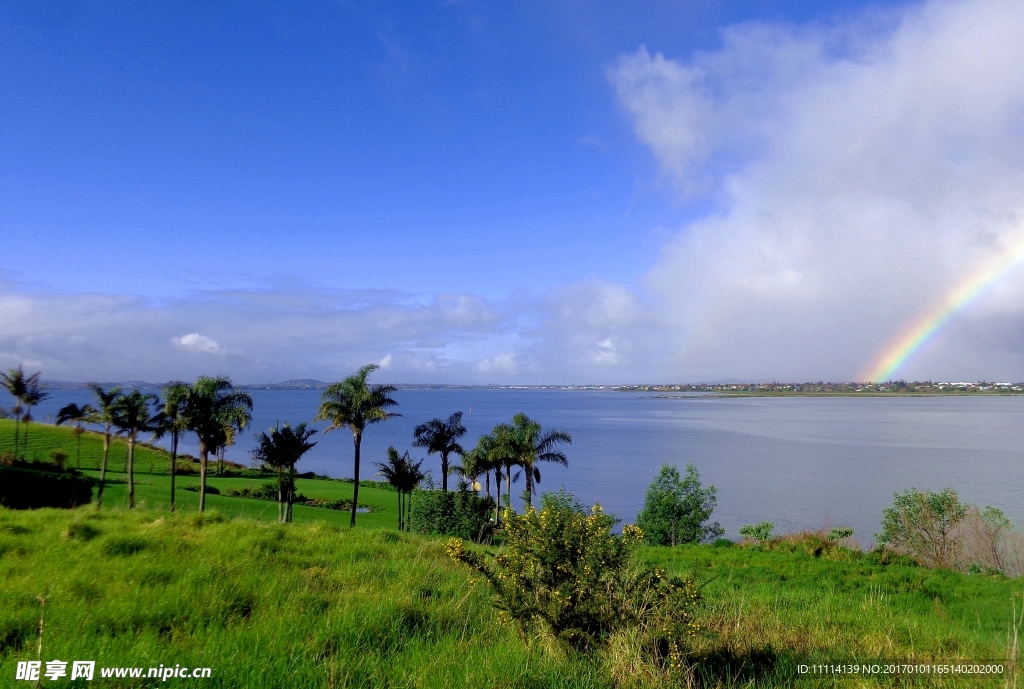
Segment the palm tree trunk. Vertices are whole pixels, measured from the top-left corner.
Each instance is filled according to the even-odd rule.
[[[507,500],[509,509],[511,509],[511,486],[512,482],[511,471],[512,466],[510,462],[507,467],[507,474],[506,478],[507,488]]]
[[[283,481],[283,476],[281,467],[279,466],[277,471],[278,475],[278,491],[279,513],[279,523],[284,523],[285,507],[284,509],[285,495],[286,490]]]
[[[294,464],[289,469],[288,503],[287,508],[287,523],[292,523],[293,519],[293,509],[292,511],[295,495],[295,475]]]
[[[20,435],[21,403],[20,399],[18,399],[14,410],[16,418],[16,429],[14,447],[14,459],[17,460],[20,446],[20,441],[19,443]]]
[[[448,493],[448,456],[447,452],[441,452],[442,476],[442,493]]]
[[[105,477],[107,469],[110,443],[110,428],[108,424],[105,429],[103,452],[103,456],[101,466],[101,473],[97,495],[97,509],[100,509],[102,505],[102,499],[105,482]]]
[[[356,511],[358,503],[360,456],[361,434],[355,431],[353,435],[354,441],[354,489],[351,510],[351,515],[350,528],[355,526],[356,522]]]
[[[527,498],[524,507],[528,506],[532,507],[533,477],[533,465],[524,465],[524,469],[526,480],[526,490]]]
[[[175,488],[176,466],[176,459],[178,440],[177,431],[172,431],[171,440],[170,478],[170,511],[175,512]]]
[[[501,482],[501,468],[500,465],[495,468],[495,480],[496,496],[495,500],[496,504],[495,513],[495,525],[497,526],[500,522],[500,507],[501,492],[500,488]]]
[[[134,436],[129,436],[128,441],[128,452],[127,467],[129,491],[129,509],[133,509],[135,505],[134,467],[134,449],[135,441]]]
[[[205,444],[201,442],[200,445],[201,473],[201,477],[199,499],[199,511],[202,512],[205,510],[205,494],[207,473],[208,461],[208,450]]]
[[[397,493],[398,511],[398,528],[401,532],[403,529],[403,520],[402,491],[398,489]]]

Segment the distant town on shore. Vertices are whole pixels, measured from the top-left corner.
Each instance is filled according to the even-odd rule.
[[[1005,395],[1024,394],[1024,382],[971,382],[907,381],[899,380],[878,383],[856,382],[835,383],[822,381],[797,383],[767,382],[711,382],[667,384],[605,385],[594,384],[542,385],[517,385],[497,384],[475,385],[410,383],[394,385],[398,390],[605,390],[626,392],[707,394],[741,396],[828,395],[970,395],[974,394]],[[261,383],[237,385],[237,390],[325,390],[330,383],[315,379],[293,379],[277,383]],[[115,385],[126,389],[159,390],[166,384],[141,381],[122,381],[103,383],[106,387]],[[71,390],[88,389],[88,382],[48,381],[43,385],[50,390]]]

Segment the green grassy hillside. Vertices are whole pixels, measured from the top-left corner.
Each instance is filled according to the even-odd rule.
[[[93,659],[101,666],[189,665],[214,668],[212,676],[193,685],[221,687],[611,687],[610,658],[551,654],[539,640],[522,640],[492,607],[486,587],[470,585],[466,573],[444,556],[442,540],[381,529],[350,529],[322,523],[279,525],[212,514],[166,514],[153,509],[100,511],[87,506],[74,510],[0,511],[0,686],[12,686],[15,661],[35,658],[40,596],[47,597],[43,659]],[[1005,658],[1014,599],[1020,609],[1022,582],[860,562],[835,562],[798,554],[764,553],[732,546],[643,549],[642,557],[677,573],[690,572],[705,582],[707,632],[693,647],[694,676],[710,686],[820,686],[792,675],[794,665],[880,658],[929,662],[965,658]],[[944,686],[980,686],[976,678],[946,678]],[[103,680],[101,686],[140,686],[138,680]],[[1004,686],[1002,677],[983,685]]]
[[[142,505],[158,509],[168,508],[170,493],[169,454],[159,447],[136,446],[136,501]],[[243,516],[270,521],[277,521],[277,506],[275,502],[223,495],[230,489],[254,488],[274,478],[270,477],[254,478],[219,477],[210,473],[208,484],[217,488],[223,494],[207,496],[207,506],[227,516]],[[62,449],[68,456],[68,466],[77,466],[76,438],[71,428],[31,422],[29,429],[27,459],[47,460],[54,449]],[[360,486],[360,503],[372,507],[375,511],[358,515],[357,525],[361,527],[391,527],[397,524],[397,495],[390,490]],[[108,482],[104,492],[104,504],[113,507],[127,507],[127,486],[124,472],[127,455],[127,444],[123,439],[117,438],[113,441],[108,462]],[[312,499],[335,500],[352,499],[353,487],[351,483],[333,480],[297,479],[297,491]],[[81,435],[81,465],[85,474],[98,478],[102,455],[103,435],[88,431]],[[322,521],[332,524],[347,525],[349,520],[348,512],[295,505],[293,516],[295,522]],[[199,485],[199,475],[179,475],[176,480],[176,507],[183,511],[198,510],[198,494],[180,488]],[[0,456],[13,453],[15,421],[0,418]]]

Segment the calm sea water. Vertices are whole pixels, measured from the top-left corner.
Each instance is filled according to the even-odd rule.
[[[684,467],[687,461],[695,462],[704,483],[718,488],[718,506],[714,516],[733,538],[741,525],[770,519],[780,532],[825,525],[851,525],[865,546],[879,529],[882,509],[891,503],[893,493],[910,487],[937,490],[953,486],[967,502],[1001,507],[1016,522],[1024,524],[1024,397],[843,398],[661,398],[609,391],[457,390],[408,390],[395,393],[403,416],[369,428],[363,439],[364,476],[373,474],[372,461],[382,461],[389,444],[420,458],[425,453],[411,446],[413,426],[428,419],[461,410],[468,430],[466,445],[521,410],[545,426],[570,432],[574,442],[567,450],[570,467],[542,466],[541,490],[564,486],[586,503],[601,502],[607,511],[630,523],[642,505],[645,490],[664,462]],[[296,423],[311,420],[319,403],[318,391],[254,391],[253,425],[228,452],[228,458],[246,463],[254,431],[272,426],[276,421]],[[352,475],[352,438],[346,430],[324,435],[299,468],[338,477]],[[36,410],[36,418],[47,422],[63,403],[89,401],[89,391],[52,391],[53,396]],[[423,463],[439,478],[439,461],[435,455]],[[188,437],[181,451],[196,453],[194,440]]]

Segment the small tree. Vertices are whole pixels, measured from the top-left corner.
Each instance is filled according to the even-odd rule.
[[[308,429],[306,423],[300,423],[294,428],[286,423],[283,427],[278,424],[268,433],[264,432],[254,435],[258,446],[249,452],[253,459],[278,470],[278,488],[279,522],[289,524],[292,520],[292,508],[295,496],[295,465],[316,443],[309,440],[316,433],[315,429]]]
[[[954,530],[966,514],[967,506],[961,503],[955,491],[949,488],[941,492],[919,491],[914,487],[901,494],[894,494],[894,504],[883,511],[883,531],[877,537],[878,543],[911,556],[925,566],[949,568],[955,566],[959,553],[959,544],[955,536]]]
[[[326,420],[330,423],[323,433],[346,427],[352,432],[354,445],[353,497],[351,510],[350,527],[355,527],[358,500],[361,440],[367,426],[401,415],[387,410],[399,404],[391,396],[397,389],[391,385],[370,385],[367,381],[368,375],[380,367],[374,364],[363,365],[354,375],[339,382],[330,384],[321,397],[322,401],[314,420]]]
[[[436,418],[415,427],[414,432],[414,446],[427,448],[428,454],[441,454],[442,492],[448,492],[449,459],[451,454],[464,455],[464,449],[458,441],[468,431],[462,423],[462,411],[450,415],[447,420]]]
[[[131,393],[120,395],[113,405],[111,422],[118,430],[118,434],[126,436],[128,443],[128,452],[126,466],[128,485],[129,509],[133,509],[135,505],[134,460],[136,442],[139,434],[153,432],[158,429],[159,417],[156,408],[158,397],[154,394],[144,394],[134,389]]]
[[[408,530],[409,497],[425,476],[421,469],[423,460],[414,463],[407,452],[400,456],[397,451],[392,445],[387,452],[388,463],[373,463],[379,468],[378,475],[383,476],[396,491],[398,498],[398,530]]]
[[[24,406],[24,413],[21,419],[24,425],[23,442],[24,451],[22,457],[27,459],[28,447],[28,439],[29,423],[33,420],[31,409],[50,397],[49,393],[42,390],[37,381],[31,381],[25,393],[22,398],[22,403]]]
[[[97,509],[101,509],[106,476],[111,438],[111,431],[114,425],[114,418],[115,406],[121,395],[120,388],[116,387],[106,390],[95,383],[90,383],[89,387],[93,391],[97,405],[94,422],[104,427],[104,433],[103,454],[100,469],[100,475],[97,493]]]
[[[663,464],[659,475],[652,483],[646,494],[644,507],[638,515],[637,524],[644,532],[647,542],[656,545],[674,546],[679,544],[707,542],[723,535],[724,531],[718,522],[708,523],[717,501],[715,487],[701,488],[699,475],[694,464],[688,462],[685,479],[681,477],[677,468],[667,464]]]
[[[55,420],[55,425],[62,425],[63,423],[72,422],[76,424],[72,429],[76,437],[76,468],[81,469],[80,456],[80,450],[81,436],[84,432],[83,423],[94,423],[97,419],[97,414],[95,409],[91,405],[87,404],[80,406],[74,403],[69,403],[60,409]]]

